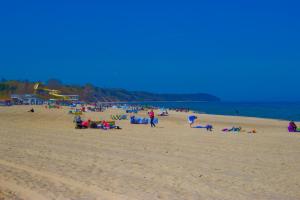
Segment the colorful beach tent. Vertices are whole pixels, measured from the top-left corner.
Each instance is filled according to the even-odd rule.
[[[148,124],[150,123],[150,119],[149,118],[137,117],[133,116],[131,117],[130,118],[130,123],[133,124]],[[158,118],[154,118],[153,122],[155,123],[153,124],[158,124]]]

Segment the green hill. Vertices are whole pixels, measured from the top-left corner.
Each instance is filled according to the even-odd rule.
[[[94,86],[91,84],[85,84],[84,86],[68,85],[63,84],[59,81],[54,79],[50,79],[44,86],[53,89],[60,90],[62,94],[70,95],[75,94],[80,95],[80,100],[89,102],[102,101],[106,102],[125,101],[187,101],[221,101],[218,97],[208,94],[203,93],[189,94],[158,94],[146,92],[133,91],[129,91],[124,89],[120,89],[102,88]],[[34,82],[26,81],[8,80],[10,81],[2,80],[0,83],[0,98],[9,98],[11,94],[30,94],[34,93]],[[45,95],[41,98],[49,98],[49,96]]]

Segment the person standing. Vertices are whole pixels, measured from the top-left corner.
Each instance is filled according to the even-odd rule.
[[[156,127],[156,125],[154,123],[154,113],[152,109],[148,114],[149,114],[151,127]]]

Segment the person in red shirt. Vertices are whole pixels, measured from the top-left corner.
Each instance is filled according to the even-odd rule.
[[[156,127],[156,125],[154,123],[154,113],[152,109],[148,114],[149,114],[151,127]]]
[[[82,127],[85,128],[89,128],[89,125],[91,121],[90,119],[82,122]]]
[[[101,123],[103,124],[103,128],[106,129],[110,129],[110,124],[106,121],[105,120]]]

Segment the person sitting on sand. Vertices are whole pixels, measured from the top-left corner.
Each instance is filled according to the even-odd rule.
[[[291,121],[289,124],[288,128],[289,132],[300,132],[300,130],[297,126],[294,121]]]
[[[81,117],[78,115],[75,116],[73,121],[76,123],[80,122],[81,124],[82,120]]]
[[[78,114],[76,117],[75,115],[73,122],[76,123],[76,127],[74,128],[81,129],[82,127],[82,120],[80,116]]]
[[[91,121],[89,118],[88,120],[84,121],[83,121],[81,125],[82,125],[82,128],[89,128],[89,125]]]
[[[35,112],[33,108],[32,108],[27,112],[31,112],[34,113]]]
[[[293,129],[294,130],[296,131],[297,130],[297,126],[293,120],[292,122],[291,120],[290,125]]]
[[[213,126],[211,125],[207,125],[206,127],[207,131],[212,131],[213,130]]]
[[[103,120],[102,124],[104,129],[110,129],[110,125],[107,121]]]
[[[98,124],[99,128],[106,130],[111,129],[121,129],[119,126],[113,125],[108,122],[104,120],[103,120],[100,126]]]
[[[136,122],[134,114],[133,116],[130,116],[130,123],[133,124]]]
[[[91,121],[90,124],[90,126],[88,127],[95,129],[99,128],[98,127],[97,123],[95,121]]]

